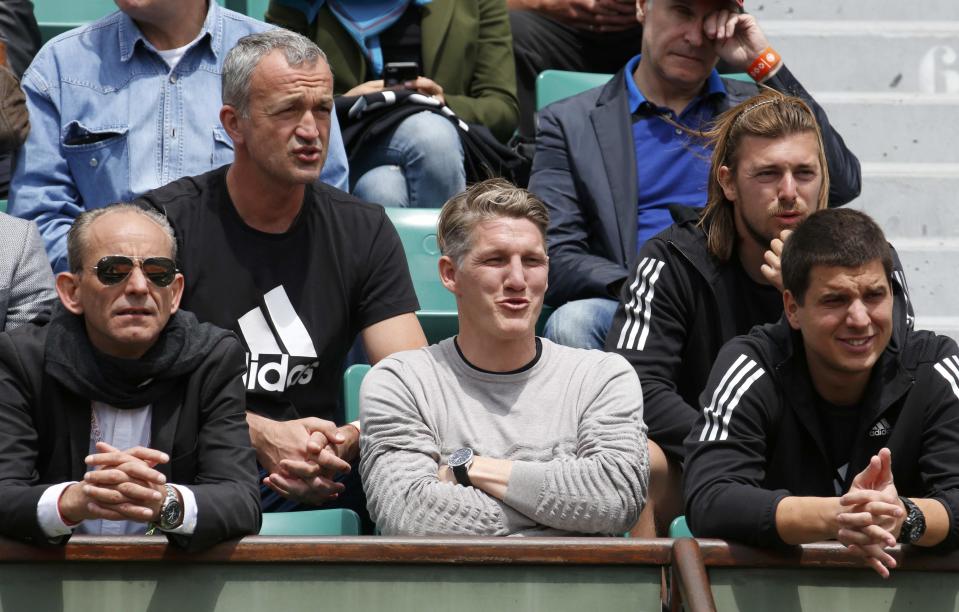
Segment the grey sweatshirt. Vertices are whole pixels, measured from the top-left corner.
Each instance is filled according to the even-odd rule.
[[[365,378],[360,393],[362,430],[360,470],[372,517],[383,534],[406,535],[456,534],[505,535],[620,534],[632,527],[646,502],[648,478],[646,427],[642,419],[642,393],[634,369],[620,355],[565,347],[543,340],[542,356],[532,368],[515,374],[492,374],[475,370],[461,358],[451,338],[426,348],[398,353],[381,361]],[[503,502],[476,488],[440,482],[436,472],[453,451],[470,446],[478,455],[513,460],[506,498]]]

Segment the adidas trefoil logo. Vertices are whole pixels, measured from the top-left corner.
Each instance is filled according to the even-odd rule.
[[[241,333],[247,345],[247,372],[244,376],[244,382],[248,390],[258,389],[271,392],[283,392],[290,386],[297,384],[305,385],[310,383],[315,369],[319,364],[316,351],[308,331],[296,313],[282,285],[273,289],[264,295],[266,313],[273,325],[272,330],[261,308],[257,307],[240,317],[238,321]]]
[[[869,437],[883,437],[888,435],[891,431],[891,427],[888,421],[884,417],[874,424],[869,433],[868,432]]]

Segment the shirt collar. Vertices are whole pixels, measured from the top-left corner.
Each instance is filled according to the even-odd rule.
[[[121,11],[118,31],[120,55],[121,61],[126,62],[130,60],[139,42],[151,49],[154,49],[134,21],[126,14]],[[208,0],[208,11],[196,44],[200,44],[204,41],[210,40],[211,51],[218,57],[222,44],[222,20],[220,16],[221,9],[216,0]]]
[[[626,65],[624,78],[626,82],[630,115],[636,113],[641,104],[647,101],[645,97],[636,85],[633,75],[641,59],[641,53],[630,59]],[[717,96],[727,96],[727,91],[723,81],[715,67],[711,72],[706,81],[704,94],[696,98],[693,103],[702,99],[707,99]]]

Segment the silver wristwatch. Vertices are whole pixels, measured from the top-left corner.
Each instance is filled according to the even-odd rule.
[[[169,531],[175,529],[181,525],[184,513],[182,504],[174,486],[170,484],[166,484],[166,495],[161,506],[156,527],[163,531]]]

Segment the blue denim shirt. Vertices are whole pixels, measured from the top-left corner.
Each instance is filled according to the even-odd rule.
[[[233,161],[233,143],[220,123],[222,64],[228,51],[243,36],[273,27],[223,8],[211,0],[202,33],[172,71],[128,16],[118,11],[99,20],[56,37],[41,49],[22,80],[31,122],[30,135],[18,154],[11,188],[9,213],[37,222],[54,271],[67,270],[66,234],[75,218],[84,211],[118,201],[131,201],[138,195],[182,177],[200,174]],[[347,159],[335,114],[331,128],[328,157],[320,179],[342,190],[348,189]]]

